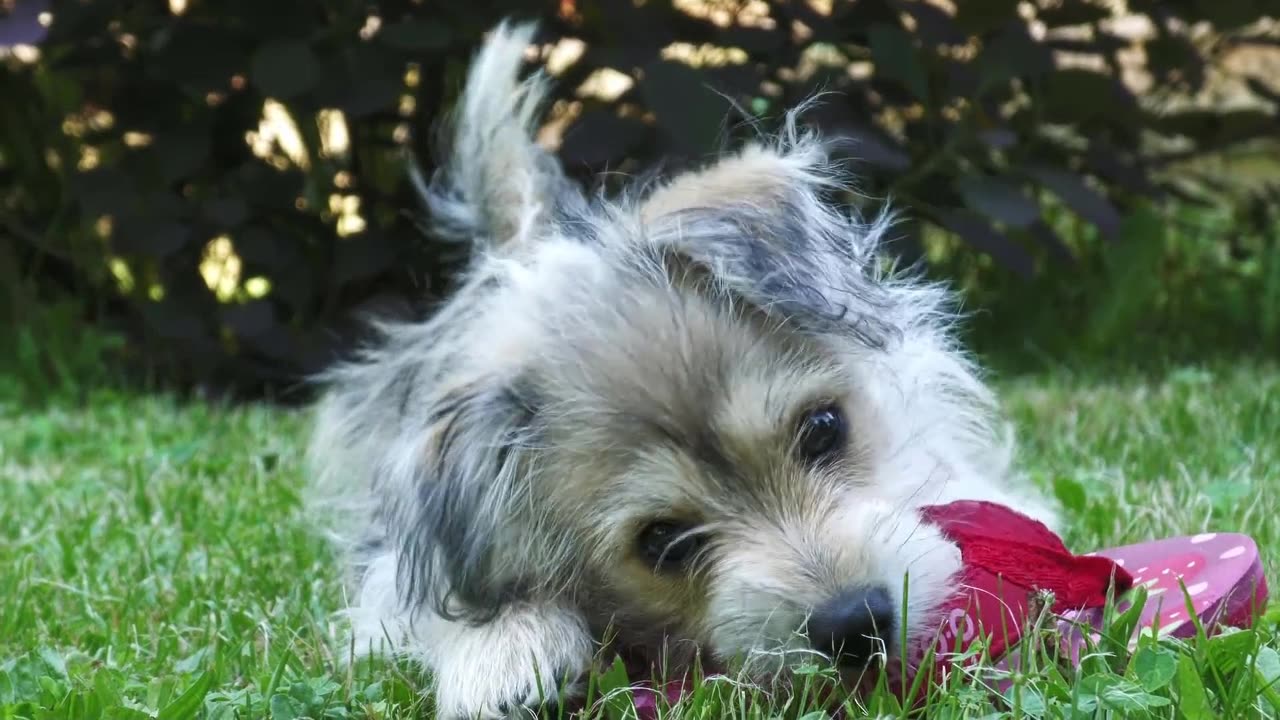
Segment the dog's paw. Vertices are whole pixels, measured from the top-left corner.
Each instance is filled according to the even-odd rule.
[[[453,637],[454,644],[441,647],[434,664],[433,675],[437,716],[449,720],[505,720],[511,718],[537,718],[540,714],[554,717],[555,706],[579,696],[592,659],[594,646],[581,618],[575,613],[543,610],[521,612],[518,617],[504,617],[482,626],[469,628]]]
[[[552,678],[541,678],[541,687],[534,685],[527,688],[519,697],[498,703],[496,708],[501,718],[523,718],[556,717],[560,714],[557,711],[562,703],[572,701],[582,695],[585,673],[583,669],[563,670]]]
[[[533,672],[532,662],[526,661],[525,667],[506,662],[496,662],[483,669],[474,665],[468,669],[460,669],[467,677],[453,677],[437,674],[435,680],[437,717],[449,720],[506,720],[555,717],[558,705],[580,696],[587,668],[585,663],[576,662],[547,671]]]

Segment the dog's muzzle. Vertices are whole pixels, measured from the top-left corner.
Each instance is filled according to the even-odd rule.
[[[848,668],[866,666],[875,655],[884,652],[887,642],[891,640],[895,621],[893,601],[889,592],[883,587],[872,586],[849,588],[841,591],[813,611],[808,622],[808,636],[814,649],[826,653],[841,666]]]

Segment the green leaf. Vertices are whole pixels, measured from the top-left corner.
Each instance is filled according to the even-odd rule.
[[[1006,694],[1006,701],[1010,706],[1018,709],[1022,715],[1038,718],[1045,715],[1047,704],[1044,697],[1037,689],[1027,686],[1014,685]]]
[[[1269,702],[1273,709],[1280,710],[1280,653],[1270,646],[1261,646],[1254,657],[1253,668],[1261,685],[1261,693]]]
[[[1087,494],[1083,484],[1071,478],[1060,476],[1053,481],[1053,489],[1056,497],[1061,502],[1065,509],[1074,512],[1083,512],[1087,506]]]
[[[1272,686],[1280,684],[1280,652],[1269,646],[1263,646],[1258,649],[1254,662],[1254,667],[1263,683]]]
[[[1171,651],[1155,647],[1148,646],[1140,649],[1133,658],[1132,667],[1135,676],[1142,687],[1149,692],[1163,688],[1171,682],[1177,673],[1177,661],[1175,655]]]
[[[955,22],[969,32],[978,33],[1009,22],[1009,18],[1017,16],[1017,0],[992,0],[981,2],[961,2],[956,4]]]
[[[1111,241],[1119,238],[1123,221],[1121,215],[1107,196],[1090,186],[1082,176],[1062,169],[1038,164],[1028,169],[1028,173],[1045,188],[1053,193],[1068,207],[1077,214],[1095,225],[1103,236]]]
[[[203,667],[210,652],[210,647],[203,647],[186,657],[177,661],[174,666],[174,671],[183,675],[193,673]],[[174,460],[175,464],[183,464],[188,460],[190,456],[178,460]],[[174,451],[170,450],[170,457],[172,460]]]
[[[1231,628],[1224,628],[1220,633],[1208,637],[1207,651],[1211,664],[1223,675],[1247,666],[1249,658],[1254,652],[1260,642],[1256,632],[1252,630],[1235,630]]]
[[[1123,612],[1116,614],[1115,605],[1109,604],[1104,611],[1103,629],[1098,647],[1099,652],[1091,653],[1086,663],[1097,666],[1099,672],[1114,672],[1112,662],[1116,658],[1126,658],[1130,655],[1128,648],[1138,629],[1142,611],[1148,598],[1146,587],[1138,584],[1122,597],[1131,605]]]
[[[1103,705],[1112,709],[1122,711],[1141,711],[1166,706],[1172,703],[1169,699],[1146,692],[1139,686],[1119,676],[1098,674],[1081,679],[1082,692],[1095,695]]]
[[[153,716],[139,709],[130,707],[117,706],[109,708],[107,715],[111,720],[153,720]]]
[[[956,234],[975,249],[990,256],[1007,269],[1025,278],[1030,278],[1034,272],[1034,260],[1024,247],[996,228],[984,217],[969,210],[941,208],[934,211],[937,224],[946,231]]]
[[[883,24],[874,24],[868,29],[869,41],[876,74],[900,83],[918,99],[922,101],[927,100],[929,93],[927,72],[914,45],[913,37],[902,28]]]
[[[305,93],[315,87],[319,79],[319,61],[306,43],[295,40],[275,40],[262,45],[253,56],[250,72],[252,82],[265,94],[282,100],[296,97]]]
[[[52,706],[62,697],[66,695],[66,689],[64,684],[59,682],[54,678],[47,675],[43,675],[38,677],[36,682],[39,687],[41,692],[39,702]]]
[[[388,46],[399,50],[410,51],[432,51],[447,48],[451,42],[449,28],[442,24],[424,20],[406,20],[384,27],[376,36]]]
[[[1202,679],[1191,656],[1183,654],[1178,663],[1176,685],[1177,697],[1178,701],[1177,706],[1180,715],[1187,720],[1207,720],[1214,717]]]
[[[0,667],[0,706],[12,704],[17,701],[18,693],[13,680],[8,671]]]
[[[200,124],[195,124],[190,127],[170,130],[158,136],[150,150],[161,178],[165,183],[174,182],[190,176],[200,168],[209,156],[211,149],[210,128]]]
[[[605,716],[610,720],[625,720],[635,715],[635,710],[628,675],[624,664],[621,658],[615,658],[614,662],[608,671],[599,675],[596,680],[604,706]]]
[[[1086,2],[1060,2],[1057,7],[1043,8],[1037,12],[1037,19],[1051,27],[1092,24],[1110,18],[1112,13],[1109,8],[1101,4],[1093,4]]]
[[[305,708],[296,700],[282,693],[272,695],[269,705],[272,720],[297,720],[305,715]]]
[[[1233,30],[1257,20],[1260,9],[1269,5],[1265,3],[1248,0],[1215,0],[1211,2],[1198,2],[1194,5],[1215,27],[1224,30]]]
[[[673,61],[659,60],[645,66],[639,85],[640,92],[646,104],[654,114],[657,124],[677,145],[681,153],[700,154],[713,150],[720,135],[727,103],[707,84],[705,75],[685,64]]]
[[[968,176],[957,179],[958,190],[964,198],[966,205],[992,219],[1003,223],[1011,227],[1025,228],[1040,218],[1040,207],[1027,196],[1017,184],[1001,178]]]
[[[316,95],[319,101],[344,110],[350,119],[363,117],[395,106],[403,87],[403,64],[394,51],[381,44],[363,43],[346,48],[341,56],[334,59],[334,65],[328,70]],[[288,204],[292,206],[294,194],[287,198]]]
[[[232,76],[243,70],[246,54],[243,37],[230,28],[230,24],[202,23],[182,18],[173,25],[157,32],[155,37],[156,51],[147,65],[151,73],[178,84],[190,94],[202,96],[209,91],[225,91]]]
[[[174,689],[176,682],[176,678],[170,675],[151,679],[147,686],[146,705],[151,708],[157,708],[167,705],[174,693]]]
[[[1147,206],[1141,206],[1125,218],[1119,233],[1120,241],[1105,247],[1104,258],[1106,269],[1106,288],[1098,288],[1106,293],[1097,303],[1091,315],[1087,333],[1090,344],[1101,351],[1125,337],[1129,329],[1135,327],[1139,318],[1149,312],[1160,288],[1161,278],[1159,271],[1160,260],[1164,256],[1167,225],[1155,210]]]
[[[289,695],[300,703],[304,708],[308,708],[319,703],[320,699],[315,689],[308,683],[304,681],[296,681],[290,687],[288,691]]]
[[[118,683],[113,681],[113,673],[104,669],[95,673],[93,680],[95,693],[103,707],[111,707],[119,702],[121,691]],[[0,693],[0,702],[3,702],[3,697]]]
[[[198,712],[202,707],[206,696],[213,683],[214,679],[211,672],[205,672],[178,697],[159,711],[157,720],[183,720],[196,717]]]
[[[361,700],[368,703],[372,703],[380,701],[384,698],[385,694],[382,680],[375,680],[363,688],[357,695]]]
[[[1112,123],[1136,117],[1136,105],[1126,87],[1118,80],[1106,74],[1082,68],[1059,69],[1044,78],[1043,94],[1038,97],[1046,117],[1054,122],[1069,123],[1084,123],[1103,115]],[[1088,103],[1082,100],[1088,98]]]
[[[68,679],[68,673],[63,657],[51,648],[44,647],[39,650],[40,658],[48,668],[59,678],[63,680]]]
[[[1249,484],[1243,482],[1228,480],[1218,480],[1210,483],[1204,487],[1203,493],[1210,501],[1215,510],[1225,512],[1240,507],[1245,499],[1251,495],[1251,488]]]

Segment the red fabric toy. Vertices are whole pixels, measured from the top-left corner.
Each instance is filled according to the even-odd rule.
[[[989,655],[999,658],[1019,634],[1032,596],[1041,590],[1054,594],[1053,613],[1103,607],[1110,587],[1115,597],[1131,589],[1134,579],[1122,566],[1103,556],[1078,556],[1071,553],[1057,536],[1043,524],[1006,507],[989,502],[963,501],[922,508],[922,519],[940,529],[960,549],[963,567],[957,584],[964,590],[943,607],[949,619],[942,631],[938,652],[954,649],[957,636],[964,644],[973,639],[979,626],[989,633]],[[920,654],[929,642],[921,642]]]
[[[922,520],[935,526],[960,549],[962,564],[955,594],[938,608],[940,623],[937,635],[910,639],[905,670],[894,662],[889,665],[890,681],[899,688],[904,677],[909,680],[931,647],[939,675],[953,669],[955,661],[976,662],[978,657],[965,658],[964,650],[981,634],[987,638],[987,656],[1006,668],[1017,658],[1017,643],[1039,592],[1053,593],[1052,611],[1067,655],[1078,663],[1086,635],[1102,627],[1103,610],[1109,595],[1117,600],[1116,611],[1128,610],[1132,588],[1140,584],[1148,593],[1135,633],[1153,627],[1162,635],[1189,637],[1197,630],[1187,612],[1187,595],[1200,625],[1209,633],[1225,625],[1241,627],[1251,625],[1267,602],[1268,589],[1257,547],[1248,536],[1228,533],[1203,533],[1074,555],[1048,527],[1009,508],[989,502],[961,501],[921,509]],[[640,691],[633,696],[639,719],[652,720],[657,714],[657,693]],[[686,689],[682,680],[663,687],[668,702],[676,702]]]

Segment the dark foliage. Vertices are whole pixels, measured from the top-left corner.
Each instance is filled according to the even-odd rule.
[[[1275,112],[1264,109],[1157,111],[1148,97],[1196,94],[1223,43],[1197,43],[1185,27],[1196,20],[1233,33],[1262,15],[1268,2],[1130,2],[1151,21],[1144,37],[1123,37],[1100,1],[965,0],[953,4],[900,0],[675,3],[659,0],[524,2],[437,0],[189,0],[178,14],[164,2],[10,0],[0,3],[0,46],[39,45],[38,63],[11,57],[0,66],[0,263],[5,283],[49,297],[91,298],[91,319],[125,331],[130,355],[168,380],[254,390],[287,388],[349,346],[362,312],[423,313],[445,292],[463,249],[425,236],[405,165],[411,154],[431,170],[431,133],[459,89],[467,60],[485,30],[503,16],[541,17],[546,42],[578,37],[586,49],[559,75],[560,155],[573,174],[588,181],[604,170],[634,171],[695,160],[821,89],[831,92],[808,119],[850,139],[846,156],[863,179],[859,202],[890,196],[908,212],[897,249],[910,260],[921,255],[919,232],[926,222],[949,231],[1011,272],[1027,276],[1072,260],[1074,248],[1041,218],[1046,201],[1068,209],[1106,242],[1119,242],[1130,206],[1174,191],[1157,172],[1165,162],[1280,132]],[[269,98],[293,117],[302,145],[294,150],[263,136],[251,145]],[[575,91],[600,68],[613,68],[631,81],[615,98],[586,97]],[[1120,76],[1124,68],[1152,85],[1142,98]],[[1253,92],[1277,99],[1272,78],[1255,78]],[[220,260],[233,271],[218,277],[210,268]],[[330,121],[339,110],[347,143]]]

